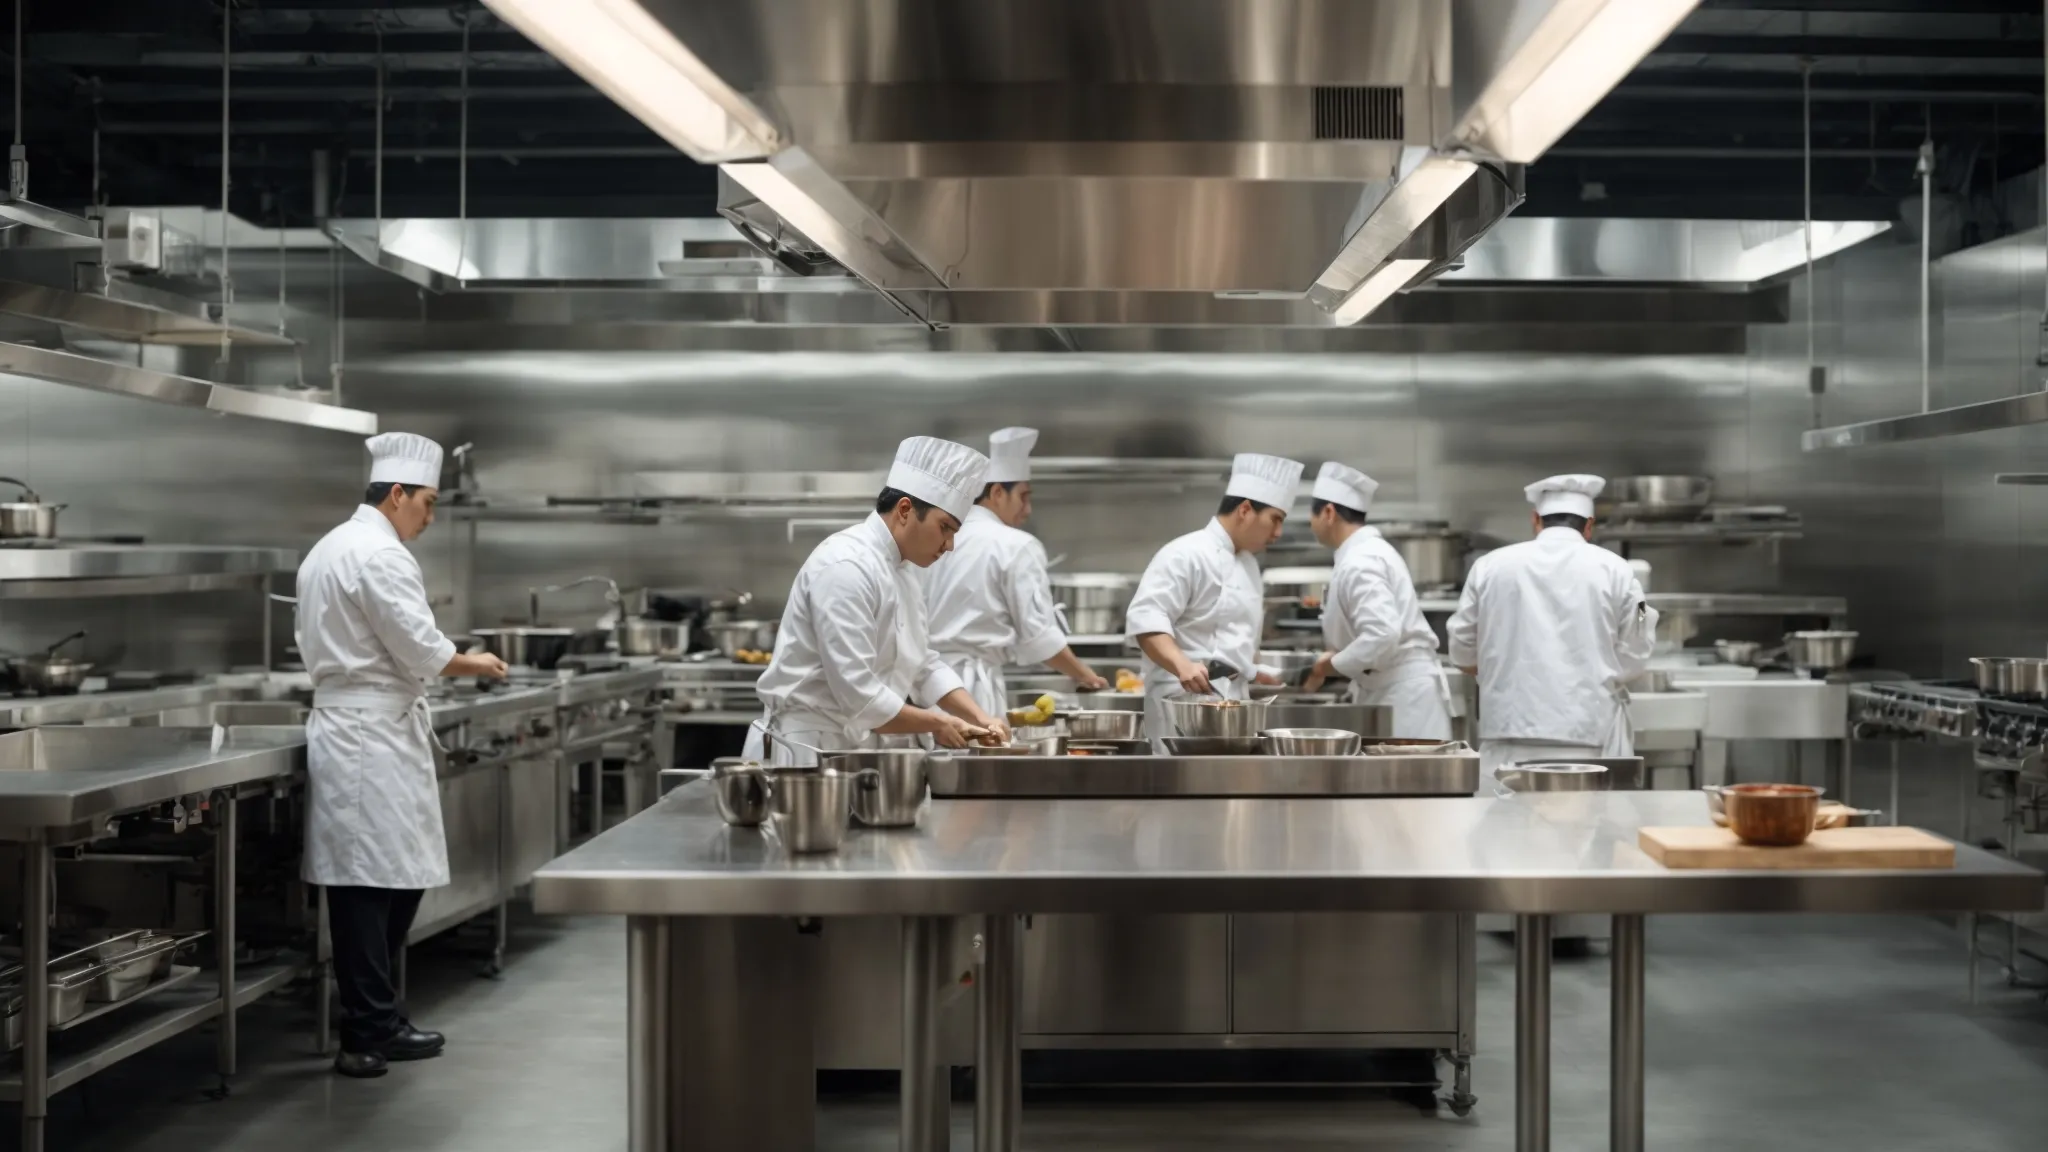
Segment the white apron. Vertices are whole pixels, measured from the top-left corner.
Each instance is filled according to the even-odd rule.
[[[946,662],[962,680],[967,691],[981,708],[992,717],[1001,718],[1008,712],[1007,689],[1001,666],[976,656],[948,654],[944,657]]]
[[[921,747],[926,743],[920,735],[881,736],[874,733],[851,733],[844,724],[818,711],[802,708],[773,709],[751,725],[741,754],[747,759],[765,760],[777,767],[814,767],[819,759],[811,749],[826,751]],[[899,567],[896,574],[897,592],[905,609],[897,612],[896,664],[883,675],[890,688],[907,697],[916,682],[928,649],[928,625],[922,613],[908,610],[908,606],[921,601],[921,593],[907,583],[916,577]],[[785,738],[764,740],[764,733]]]
[[[1618,692],[1604,742],[1598,745],[1584,745],[1524,740],[1490,740],[1481,742],[1481,796],[1492,792],[1496,784],[1498,769],[1520,761],[1541,759],[1554,760],[1580,756],[1592,758],[1620,758],[1634,756],[1632,728],[1628,720],[1628,699],[1626,691]]]
[[[1376,670],[1352,682],[1350,697],[1354,703],[1388,705],[1394,709],[1391,736],[1396,739],[1450,740],[1452,736],[1449,681],[1435,653],[1409,648],[1384,670]]]
[[[318,691],[307,723],[309,794],[302,880],[324,886],[357,886],[393,889],[430,889],[449,883],[446,839],[440,806],[433,731],[425,698],[369,689],[338,689]]]

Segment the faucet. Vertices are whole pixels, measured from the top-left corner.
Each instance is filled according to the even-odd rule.
[[[607,588],[606,598],[608,603],[619,615],[623,616],[623,598],[617,583],[607,576],[591,575],[560,584],[529,589],[529,626],[539,626],[540,620],[539,604],[541,595],[554,593],[591,583],[603,583]]]

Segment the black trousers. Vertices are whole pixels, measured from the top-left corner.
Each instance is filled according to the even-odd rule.
[[[373,1050],[397,1034],[404,1022],[396,980],[399,960],[424,891],[359,887],[328,887],[326,893],[335,972],[341,1010],[340,1034],[343,1051],[362,1052]]]

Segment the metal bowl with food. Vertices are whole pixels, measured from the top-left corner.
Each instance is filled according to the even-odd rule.
[[[1288,756],[1351,756],[1358,754],[1363,738],[1356,732],[1333,728],[1274,728],[1262,733],[1268,754]]]
[[[1179,694],[1167,697],[1161,701],[1173,731],[1170,735],[1182,737],[1217,737],[1254,738],[1265,729],[1269,702],[1264,700],[1239,700],[1210,695]]]
[[[737,619],[724,622],[704,625],[704,630],[715,648],[729,659],[739,659],[741,652],[773,652],[779,629],[779,620]]]

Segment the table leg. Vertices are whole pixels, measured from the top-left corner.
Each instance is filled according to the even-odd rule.
[[[1645,920],[1641,914],[1612,916],[1611,973],[1611,1020],[1610,1149],[1614,1152],[1643,1152],[1645,1132],[1644,1086],[1645,1078],[1644,1024],[1645,1020]]]
[[[1553,921],[1549,915],[1517,915],[1516,924],[1516,1152],[1550,1152],[1550,993]]]
[[[943,1152],[949,1146],[949,1086],[945,1067],[939,1059],[937,992],[943,963],[944,919],[911,916],[902,922],[902,1048],[899,1097],[899,1147],[902,1152]]]
[[[1889,795],[1890,823],[1896,827],[1900,821],[1900,742],[1896,740],[1887,741],[1889,748]]]
[[[24,1152],[43,1152],[48,1100],[48,1050],[49,1028],[48,997],[44,995],[23,996],[22,1022],[23,1026],[21,1114],[21,1146]],[[48,984],[49,930],[52,908],[53,859],[49,844],[39,837],[23,846],[25,859],[23,905],[24,937],[22,987],[43,990]]]
[[[221,1010],[217,1040],[217,1070],[224,1084],[237,1073],[238,1045],[237,1013],[234,998],[236,979],[235,953],[237,930],[236,916],[238,827],[236,798],[231,791],[213,797],[216,823],[215,864],[215,929]]]
[[[669,1010],[669,923],[665,917],[635,916],[628,919],[628,1030],[629,1152],[666,1152],[668,1145],[667,1047]]]
[[[1853,774],[1855,741],[1845,737],[1840,743],[1840,759],[1839,770],[1841,803],[1853,807]]]
[[[1010,913],[987,916],[983,932],[980,981],[977,987],[977,1064],[975,1118],[975,1152],[1016,1152],[1021,1102],[1021,1070],[1019,1065],[1018,1032],[1021,1014],[1021,941],[1018,918]]]
[[[1974,1007],[1979,1003],[1978,943],[1979,914],[1971,911],[1964,916],[1964,930],[1966,937],[1968,961],[1968,1003]]]

